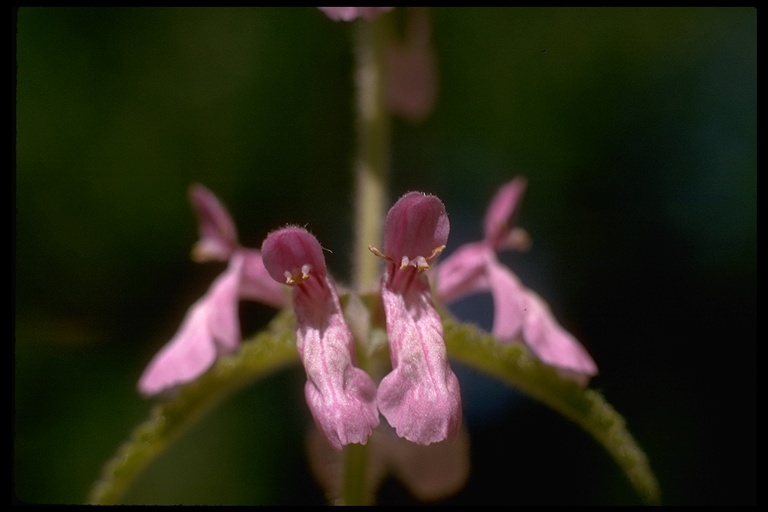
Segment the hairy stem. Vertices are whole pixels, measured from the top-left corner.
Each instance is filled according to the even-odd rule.
[[[384,63],[386,39],[391,33],[390,16],[385,14],[372,21],[359,20],[355,22],[355,64],[357,135],[357,155],[355,165],[355,217],[353,259],[353,283],[359,294],[377,289],[381,274],[380,259],[372,255],[367,247],[381,244],[386,201],[389,159],[390,129],[389,118],[385,103]],[[359,505],[372,504],[373,495],[367,484],[368,456],[368,446],[355,444],[344,447],[344,467],[341,502],[345,505]]]
[[[384,55],[386,39],[391,31],[391,17],[385,14],[372,21],[359,20],[355,22],[355,31],[357,139],[357,153],[355,165],[355,219],[353,261],[353,284],[359,292],[363,293],[376,289],[381,272],[379,258],[372,257],[368,245],[378,246],[381,242],[384,215],[387,196],[387,185],[389,160],[390,128],[389,118],[385,103],[384,84]]]

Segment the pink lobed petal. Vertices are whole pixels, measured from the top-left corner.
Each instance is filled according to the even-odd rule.
[[[306,303],[300,309],[297,305],[297,348],[304,365],[308,378],[305,388],[305,397],[318,427],[325,435],[331,445],[338,449],[347,444],[354,443],[364,444],[379,421],[375,403],[376,387],[371,378],[362,370],[355,366],[354,341],[341,313],[335,293],[332,293],[332,300],[323,305],[315,304],[310,312]],[[327,308],[321,316],[319,307]]]
[[[526,314],[525,289],[517,277],[505,266],[498,262],[496,255],[489,249],[485,254],[486,264],[486,269],[494,306],[494,316],[492,332],[500,341],[505,342],[519,340],[521,335],[521,331]]]
[[[558,324],[544,300],[528,289],[525,298],[526,310],[523,328],[523,336],[526,343],[541,360],[549,365],[583,375],[592,376],[598,374],[598,368],[584,347],[568,332]]]
[[[392,370],[379,384],[378,397],[379,408],[398,435],[416,443],[425,445],[455,438],[461,422],[461,401],[458,381],[450,367],[443,338],[442,322],[429,297],[429,285],[424,274],[418,274],[416,268],[396,269],[389,265],[391,271],[403,273],[413,273],[411,285],[402,291],[395,291],[388,286],[389,276],[385,274],[382,283],[382,298],[385,311]]]
[[[241,273],[242,258],[234,258],[225,272],[214,281],[206,294],[191,307],[174,337],[156,355],[145,370],[138,383],[138,390],[145,395],[153,395],[178,385],[194,380],[210,368],[219,353],[227,353],[234,350],[240,338],[240,333],[237,312],[239,274]]]

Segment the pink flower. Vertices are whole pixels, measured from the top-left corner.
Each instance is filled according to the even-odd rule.
[[[303,228],[287,227],[269,234],[262,246],[265,267],[274,280],[293,287],[292,297],[296,320],[297,347],[307,374],[305,394],[316,424],[331,444],[338,449],[349,443],[364,443],[378,423],[378,410],[384,415],[400,436],[419,444],[425,445],[455,438],[461,422],[461,404],[458,380],[449,367],[443,336],[442,322],[431,301],[430,286],[424,271],[445,247],[449,229],[448,219],[442,202],[433,196],[412,192],[402,197],[390,210],[384,228],[384,254],[372,248],[373,252],[387,260],[387,269],[381,281],[381,291],[389,343],[392,370],[379,384],[378,390],[369,376],[357,367],[353,337],[344,319],[335,287],[327,274],[325,262],[319,242]]]
[[[331,19],[335,21],[352,21],[358,18],[362,18],[369,21],[374,19],[380,15],[395,8],[393,7],[317,7],[322,11]]]
[[[448,217],[443,204],[437,197],[416,192],[411,192],[404,195],[390,210],[385,221],[383,254],[372,248],[372,252],[387,259],[386,270],[381,282],[381,291],[386,320],[392,370],[379,384],[378,395],[379,409],[399,436],[423,445],[455,438],[461,421],[461,403],[458,380],[449,365],[443,336],[442,321],[431,300],[430,285],[424,272],[445,247],[449,231]]]
[[[483,240],[461,246],[438,265],[436,275],[436,293],[444,302],[449,303],[473,293],[491,291],[494,303],[494,321],[492,332],[499,341],[507,343],[522,340],[543,362],[557,368],[581,382],[597,374],[597,366],[582,345],[557,322],[545,301],[532,291],[524,287],[517,277],[497,259],[496,252],[506,249],[526,249],[530,243],[527,234],[519,228],[512,228],[519,204],[526,187],[526,179],[518,177],[502,187],[493,198],[486,214],[484,225],[485,236]]]
[[[210,368],[218,357],[234,352],[240,340],[240,330],[238,316],[238,300],[243,299],[253,300],[278,308],[285,304],[286,298],[282,288],[270,278],[262,262],[261,252],[239,246],[234,224],[226,210],[212,193],[201,185],[194,185],[189,189],[190,200],[198,217],[200,238],[191,253],[195,261],[229,261],[227,268],[213,283],[205,295],[193,304],[175,335],[151,361],[138,382],[138,390],[145,395],[157,394],[181,384],[194,380]]]
[[[335,287],[327,274],[325,261],[320,244],[313,235],[300,227],[287,227],[269,234],[262,246],[265,266],[271,277],[277,282],[291,286],[293,307],[296,317],[296,338],[297,348],[307,375],[305,396],[317,426],[336,450],[349,443],[365,443],[373,430],[380,423],[376,406],[376,386],[370,377],[362,370],[356,367],[356,357],[353,337],[344,319]]]

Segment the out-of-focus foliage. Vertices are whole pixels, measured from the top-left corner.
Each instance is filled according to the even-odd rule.
[[[507,9],[434,9],[432,23],[440,73],[440,91],[435,113],[423,124],[393,123],[392,198],[412,188],[434,193],[445,201],[453,228],[447,252],[463,241],[480,238],[481,215],[497,186],[518,173],[530,180],[520,224],[533,235],[533,250],[506,258],[524,282],[550,301],[559,319],[587,345],[602,371],[594,384],[625,417],[656,471],[668,504],[756,503],[756,10],[747,8]],[[244,244],[257,248],[268,231],[288,222],[307,225],[328,250],[329,269],[343,280],[349,273],[354,132],[351,25],[333,22],[313,8],[23,8],[17,11],[16,70],[14,482],[17,499],[39,503],[81,503],[107,459],[151,407],[137,395],[134,384],[152,354],[172,335],[188,307],[222,268],[191,263],[187,255],[196,237],[195,219],[185,196],[190,182],[203,182],[230,207]],[[303,445],[308,416],[302,397],[301,368],[280,373],[224,403],[158,460],[127,497],[131,503],[321,503],[322,496],[305,467]],[[469,485],[449,503],[635,503],[636,497],[607,457],[573,426],[547,410],[467,371],[460,374],[473,446],[473,472]],[[242,312],[244,334],[251,334],[271,317],[269,309],[246,305]],[[382,501],[399,504],[411,499],[392,481],[383,486]]]

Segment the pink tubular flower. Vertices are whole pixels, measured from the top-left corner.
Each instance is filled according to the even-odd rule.
[[[384,225],[384,253],[372,248],[372,252],[387,259],[387,267],[381,283],[381,288],[392,366],[392,371],[379,383],[378,396],[379,409],[400,436],[419,444],[425,445],[455,438],[461,422],[461,401],[458,381],[449,364],[443,337],[442,321],[431,300],[429,283],[423,271],[429,268],[429,264],[445,247],[449,230],[448,218],[443,204],[437,197],[416,192],[411,192],[404,195],[389,211]]]
[[[205,295],[193,304],[175,335],[151,361],[138,382],[138,390],[145,395],[153,395],[195,379],[209,369],[218,357],[234,352],[240,340],[240,330],[238,318],[238,300],[243,299],[253,300],[278,308],[286,303],[285,293],[266,273],[259,250],[242,248],[238,243],[235,226],[226,210],[212,193],[201,185],[193,185],[190,189],[190,200],[198,217],[200,239],[193,248],[192,256],[195,261],[229,261],[228,267],[213,283]]]
[[[493,199],[486,214],[484,225],[485,236],[483,241],[462,245],[438,265],[436,276],[436,293],[446,304],[473,293],[491,291],[494,303],[494,322],[492,332],[501,342],[511,342],[521,339],[543,362],[559,369],[582,383],[597,374],[597,366],[582,345],[569,333],[558,324],[548,306],[542,298],[524,286],[512,272],[498,261],[495,253],[504,249],[526,249],[530,242],[526,233],[519,228],[511,229],[518,206],[526,187],[526,179],[519,177],[502,186]]]
[[[322,11],[331,19],[335,21],[352,21],[358,18],[362,18],[369,21],[374,19],[380,15],[395,8],[393,7],[317,7]]]
[[[320,244],[313,235],[300,227],[287,227],[269,234],[262,245],[264,264],[271,277],[277,282],[292,286],[292,298],[296,321],[296,336],[297,348],[307,375],[305,396],[317,426],[336,450],[349,443],[365,443],[373,430],[380,423],[375,403],[376,387],[371,378],[362,370],[356,367],[356,358],[353,337],[344,319],[336,290],[326,271],[325,261]]]

